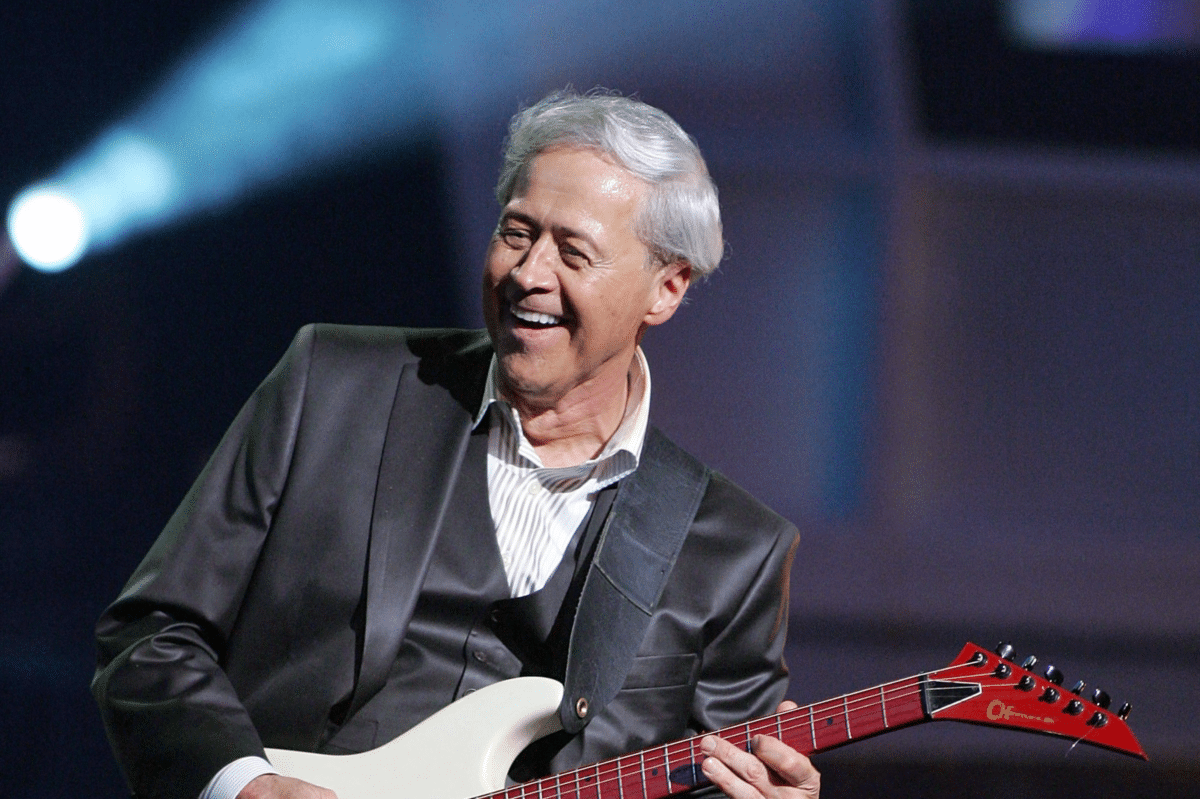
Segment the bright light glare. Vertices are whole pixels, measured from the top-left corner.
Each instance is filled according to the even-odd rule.
[[[703,81],[696,69],[729,82],[732,63],[722,54],[731,50],[755,53],[740,69],[761,69],[757,64],[790,63],[805,40],[795,33],[811,27],[812,3],[752,0],[622,0],[612,3],[621,13],[602,13],[584,0],[502,0],[492,3],[456,0],[250,0],[228,27],[181,62],[142,106],[116,123],[39,186],[58,190],[54,200],[22,210],[22,231],[9,230],[21,259],[42,269],[66,269],[86,251],[112,248],[130,236],[239,199],[261,187],[373,147],[400,145],[439,126],[470,131],[481,129],[477,121],[508,116],[522,86],[545,83],[546,76],[589,75],[603,63],[642,63],[666,41],[687,52],[689,80]],[[606,43],[597,48],[578,48],[578,41]],[[737,18],[739,27],[733,35],[724,20]]]
[[[60,190],[49,186],[33,187],[23,192],[13,201],[8,214],[9,237],[18,255],[31,266],[44,272],[57,272],[72,266],[82,255],[88,244],[87,222],[78,203]]]

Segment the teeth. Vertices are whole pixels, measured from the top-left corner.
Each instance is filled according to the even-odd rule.
[[[542,313],[526,311],[515,306],[510,306],[511,313],[518,319],[524,322],[536,324],[549,325],[554,325],[560,323],[560,317]]]

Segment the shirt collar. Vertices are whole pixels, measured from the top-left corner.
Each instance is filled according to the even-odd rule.
[[[631,363],[628,375],[629,393],[622,421],[599,455],[587,462],[591,464],[611,457],[622,450],[633,456],[635,466],[640,457],[648,424],[651,389],[651,381],[648,363],[639,345]],[[474,419],[473,426],[478,427],[494,403],[497,407],[498,415],[514,428],[523,452],[529,449],[519,422],[519,415],[513,407],[498,395],[498,358],[493,354],[490,364],[481,403]]]

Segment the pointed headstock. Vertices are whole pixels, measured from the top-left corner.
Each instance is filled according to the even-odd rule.
[[[922,688],[927,712],[933,720],[955,720],[1059,736],[1148,760],[1125,720],[1129,712],[1128,703],[1116,711],[1109,710],[1109,699],[1103,691],[1088,692],[1081,680],[1071,688],[1063,687],[1063,675],[1053,665],[1036,674],[1036,658],[1028,658],[1019,665],[1013,661],[1012,647],[1002,643],[995,653],[969,642],[949,666],[925,675]]]

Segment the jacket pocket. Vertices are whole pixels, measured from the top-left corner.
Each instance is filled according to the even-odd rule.
[[[630,690],[691,685],[695,681],[699,664],[699,657],[694,653],[640,656],[635,658],[622,690]]]

